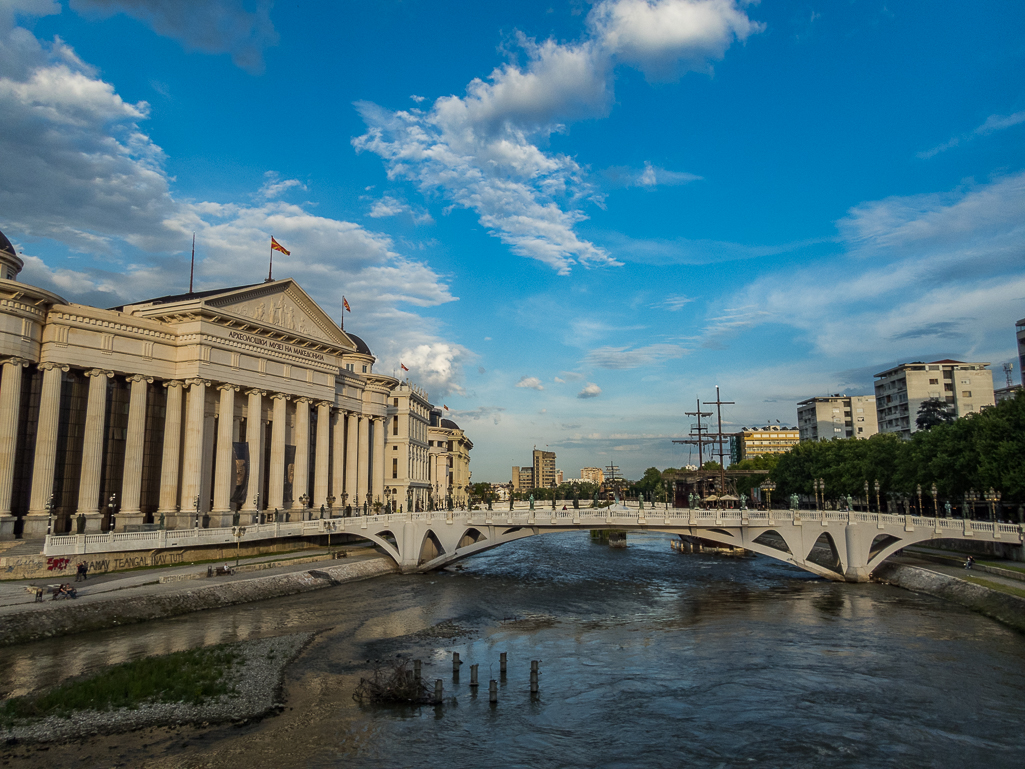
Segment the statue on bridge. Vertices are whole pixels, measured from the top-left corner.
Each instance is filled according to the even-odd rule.
[[[535,508],[534,507],[534,497],[532,493],[529,498],[529,508],[532,512]]]
[[[790,498],[790,506],[791,510],[795,510],[799,509],[799,496],[796,494],[792,494]]]
[[[742,494],[740,495],[741,505],[741,509],[743,510],[747,510],[747,496],[746,494]]]

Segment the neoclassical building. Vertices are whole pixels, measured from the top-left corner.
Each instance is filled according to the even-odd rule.
[[[152,522],[174,527],[231,525],[236,513],[246,522],[259,513],[322,515],[373,510],[376,503],[408,504],[410,498],[425,507],[431,489],[428,432],[433,408],[420,388],[373,372],[375,358],[361,338],[340,328],[292,279],[161,297],[110,309],[88,307],[16,280],[23,264],[8,240],[0,233],[0,462],[0,537],[68,532],[108,530],[112,516],[118,531]]]

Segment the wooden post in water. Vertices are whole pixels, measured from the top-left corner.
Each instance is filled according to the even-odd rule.
[[[460,667],[462,663],[460,660],[460,656],[458,652],[453,652],[453,672],[458,673]]]
[[[443,697],[443,683],[441,679],[437,679],[435,685],[435,692],[434,696],[435,704],[441,704]]]
[[[498,703],[498,685],[496,679],[491,679],[489,685],[489,702],[494,705]]]
[[[472,664],[470,670],[471,677],[470,680],[470,687],[474,688],[478,687],[478,672],[479,664]]]
[[[500,674],[505,675],[507,671],[507,653],[503,651],[500,655]]]

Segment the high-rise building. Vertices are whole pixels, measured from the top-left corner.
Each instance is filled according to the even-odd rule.
[[[581,478],[585,481],[599,485],[601,485],[604,481],[604,473],[601,468],[593,467],[589,467],[581,469]]]
[[[964,362],[952,360],[940,360],[927,363],[917,362],[902,364],[876,375],[875,387],[878,428],[880,433],[896,433],[907,439],[918,429],[916,422],[920,406],[928,400],[938,400],[952,407],[957,418],[995,404],[992,374],[988,362]]]
[[[528,491],[535,488],[533,472],[533,467],[523,467],[513,466],[511,478],[512,488],[514,492]]]
[[[562,470],[557,469],[555,473],[555,483],[557,486],[562,484],[564,479],[563,472]]]
[[[535,486],[541,488],[548,488],[554,486],[556,481],[556,453],[545,451],[535,449],[533,452],[533,474]]]
[[[834,395],[810,398],[797,404],[798,427],[801,441],[830,440],[834,438],[846,438],[853,437],[866,438],[878,433],[875,396],[848,396],[843,393]]]
[[[773,425],[760,428],[745,428],[740,432],[730,435],[730,456],[732,463],[768,454],[781,454],[788,451],[799,443],[800,439],[799,430]]]
[[[1022,385],[1025,386],[1025,317],[1017,322],[1015,327],[1017,340],[1019,359],[1019,371]]]

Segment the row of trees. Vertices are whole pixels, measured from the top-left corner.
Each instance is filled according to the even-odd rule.
[[[1003,503],[1025,503],[1025,392],[1018,392],[1015,397],[983,411],[949,422],[938,422],[916,433],[907,442],[892,434],[878,434],[866,439],[841,439],[825,442],[802,443],[787,453],[771,460],[770,477],[776,485],[775,498],[782,500],[793,493],[811,495],[815,478],[824,480],[827,498],[864,497],[864,483],[868,481],[874,497],[874,482],[878,480],[884,500],[887,493],[913,494],[919,484],[928,497],[932,484],[936,483],[940,499],[958,503],[968,491],[982,492],[992,487],[1002,493]]]

